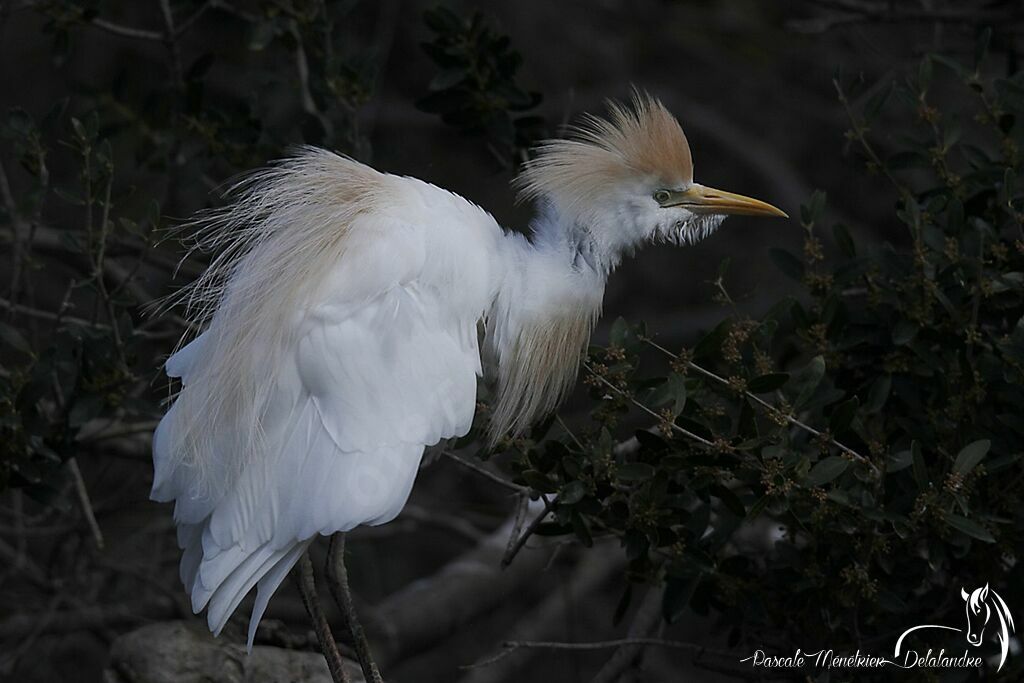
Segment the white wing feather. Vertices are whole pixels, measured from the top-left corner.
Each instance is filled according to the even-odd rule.
[[[387,177],[403,190],[401,215],[417,215],[415,225],[384,211],[360,216],[350,227],[343,259],[332,269],[318,299],[294,315],[295,335],[277,359],[274,384],[262,409],[261,457],[248,460],[217,452],[217,462],[204,463],[202,476],[220,480],[215,488],[200,486],[198,469],[175,453],[176,436],[188,430],[174,403],[154,436],[154,500],[174,501],[179,543],[183,550],[180,574],[197,612],[207,607],[210,630],[219,633],[247,593],[258,584],[257,600],[250,619],[249,645],[270,597],[314,536],[392,520],[402,509],[412,487],[425,445],[468,432],[473,418],[480,365],[477,325],[492,296],[491,256],[501,231],[489,216],[462,199],[417,181]],[[206,332],[167,360],[167,374],[181,378],[186,393],[212,340]],[[237,426],[228,422],[213,443],[226,450],[241,441],[230,434]],[[246,462],[238,474],[224,463]]]

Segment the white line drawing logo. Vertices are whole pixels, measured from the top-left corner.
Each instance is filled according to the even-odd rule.
[[[970,594],[962,587],[961,594],[964,601],[967,620],[967,629],[962,629],[940,625],[919,625],[906,630],[897,641],[894,653],[896,657],[900,655],[902,644],[908,634],[921,629],[940,629],[966,633],[967,642],[974,647],[982,644],[985,630],[994,613],[998,621],[998,629],[996,637],[1000,644],[1001,656],[997,673],[1002,667],[1008,655],[1010,633],[1014,631],[1013,619],[1005,602],[995,590],[991,590],[987,583],[982,587],[974,589]]]

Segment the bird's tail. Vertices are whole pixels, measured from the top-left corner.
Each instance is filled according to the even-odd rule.
[[[218,463],[214,475],[230,483],[213,491],[201,485],[195,468],[172,456],[173,436],[187,417],[174,403],[154,434],[154,482],[151,497],[156,501],[174,502],[179,544],[183,551],[179,575],[189,594],[194,612],[206,609],[209,629],[217,635],[254,585],[258,590],[247,633],[250,649],[259,622],[273,593],[316,535],[350,530],[361,524],[383,524],[398,515],[411,490],[424,447],[418,443],[379,445],[356,449],[342,447],[324,423],[320,405],[312,395],[302,391],[290,391],[287,373],[279,384],[275,396],[276,411],[268,418],[267,449],[262,457],[249,463],[239,475],[231,477],[228,466]],[[167,372],[181,376],[187,392],[196,363],[209,341],[204,334],[169,359]]]

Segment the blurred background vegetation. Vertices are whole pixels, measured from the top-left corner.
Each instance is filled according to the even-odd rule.
[[[1016,48],[1024,17],[1018,2],[700,1],[461,3],[337,0],[156,0],[147,3],[7,0],[0,7],[0,679],[54,681],[147,680],[126,672],[116,639],[142,624],[192,616],[175,574],[178,557],[169,510],[149,502],[149,437],[169,392],[159,367],[185,329],[176,314],[149,316],[146,309],[203,268],[168,232],[178,219],[218,202],[229,179],[307,142],[339,150],[386,171],[419,177],[462,194],[517,230],[528,223],[531,207],[515,205],[508,183],[532,143],[637,84],[657,95],[680,117],[693,149],[700,181],[768,199],[791,213],[789,223],[731,218],[720,232],[695,248],[648,248],[615,274],[580,389],[560,415],[526,439],[486,453],[469,436],[423,469],[409,507],[394,524],[352,533],[349,561],[360,606],[388,680],[504,681],[530,674],[539,680],[734,680],[751,674],[737,662],[758,648],[788,655],[793,649],[887,652],[898,633],[918,623],[962,624],[960,590],[990,583],[1013,607],[1024,604],[1019,574],[1024,386],[1024,211],[1020,178],[1024,91]],[[296,593],[287,585],[271,606],[259,642],[297,649],[314,647]],[[684,646],[567,651],[556,644],[628,637],[658,637]],[[942,678],[986,681],[992,670]],[[1012,656],[1002,674],[1011,679],[1023,664]]]

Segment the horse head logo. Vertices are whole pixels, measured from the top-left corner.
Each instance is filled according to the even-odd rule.
[[[968,592],[961,587],[961,595],[964,601],[967,621],[966,629],[931,624],[915,626],[904,632],[897,641],[895,649],[896,657],[900,655],[904,639],[912,632],[922,629],[940,629],[966,633],[967,642],[972,646],[981,645],[990,622],[994,621],[996,628],[995,636],[1000,645],[1001,655],[997,672],[1001,669],[1008,655],[1010,634],[1014,631],[1014,623],[1008,607],[998,593],[987,585]]]
[[[985,630],[994,615],[998,623],[998,629],[996,637],[1000,644],[1001,650],[1000,669],[1005,660],[1008,652],[1010,632],[1014,629],[1012,617],[1006,604],[999,595],[987,585],[975,589],[970,593],[961,587],[961,595],[965,603],[965,609],[967,620],[966,636],[969,644],[976,646],[981,644],[984,636]]]

